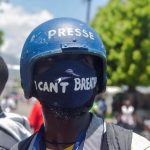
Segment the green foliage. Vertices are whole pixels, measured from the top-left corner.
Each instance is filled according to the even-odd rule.
[[[3,32],[1,30],[0,32],[0,46],[1,46],[3,42],[2,35],[3,37]],[[0,5],[2,1],[3,1],[5,0],[0,0]]]
[[[3,35],[3,34],[0,30],[0,47],[2,45],[3,41],[2,37]]]
[[[108,57],[107,56],[108,65],[107,69],[108,75],[108,85],[127,85],[131,87],[135,87],[137,85],[146,85],[144,86],[150,85],[150,0],[110,0],[108,4],[98,10],[97,14],[91,23],[91,24],[100,35],[104,44],[106,48]]]

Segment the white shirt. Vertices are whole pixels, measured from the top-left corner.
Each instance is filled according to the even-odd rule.
[[[150,150],[150,141],[149,141],[145,138],[135,133],[133,133],[132,139],[131,150]]]

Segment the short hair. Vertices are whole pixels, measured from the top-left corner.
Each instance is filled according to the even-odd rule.
[[[0,94],[1,94],[5,86],[8,79],[8,68],[3,58],[0,56]]]

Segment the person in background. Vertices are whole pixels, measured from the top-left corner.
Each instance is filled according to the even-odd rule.
[[[105,118],[105,117],[107,110],[107,106],[105,100],[105,99],[100,96],[96,96],[94,103],[92,107],[91,111],[97,115],[99,117]]]
[[[121,113],[120,118],[118,122],[118,125],[122,126],[128,129],[134,129],[136,127],[136,123],[137,123],[134,111],[134,108],[130,100],[128,99],[127,99],[123,101],[123,105],[121,107]]]
[[[26,118],[17,114],[3,112],[0,106],[0,149],[3,150],[9,150],[13,145],[22,140],[26,138],[31,135],[30,130],[29,124]],[[0,55],[0,96],[2,92],[8,79],[8,69],[6,64],[3,58]]]
[[[15,100],[9,96],[7,94],[1,101],[0,103],[2,110],[6,112],[10,112],[16,110],[17,107],[16,106]]]
[[[22,50],[20,62],[20,66],[21,82],[24,92],[26,98],[36,97],[41,103],[43,112],[44,122],[39,131],[31,136],[12,147],[12,150],[31,150],[29,149],[38,150],[131,150],[146,150],[150,149],[150,142],[139,135],[131,131],[110,123],[106,123],[104,120],[89,112],[89,111],[93,104],[95,96],[99,93],[102,93],[106,88],[106,52],[103,44],[98,34],[87,24],[79,20],[71,18],[56,18],[43,23],[33,30],[27,39]]]
[[[28,117],[29,122],[32,129],[33,129],[34,133],[38,131],[43,123],[43,118],[41,105],[39,101],[37,99],[36,102],[35,102],[31,111]]]

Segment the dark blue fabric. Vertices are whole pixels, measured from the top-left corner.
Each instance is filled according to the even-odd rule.
[[[80,61],[76,60],[61,60],[61,62],[58,62],[52,65],[51,66],[48,70],[43,73],[36,75],[35,74],[34,83],[37,94],[37,98],[41,101],[48,106],[54,106],[64,108],[75,108],[80,107],[87,103],[93,96],[95,93],[95,88],[97,80],[95,69],[93,69],[87,65]],[[55,87],[55,89],[50,89],[51,86]]]

